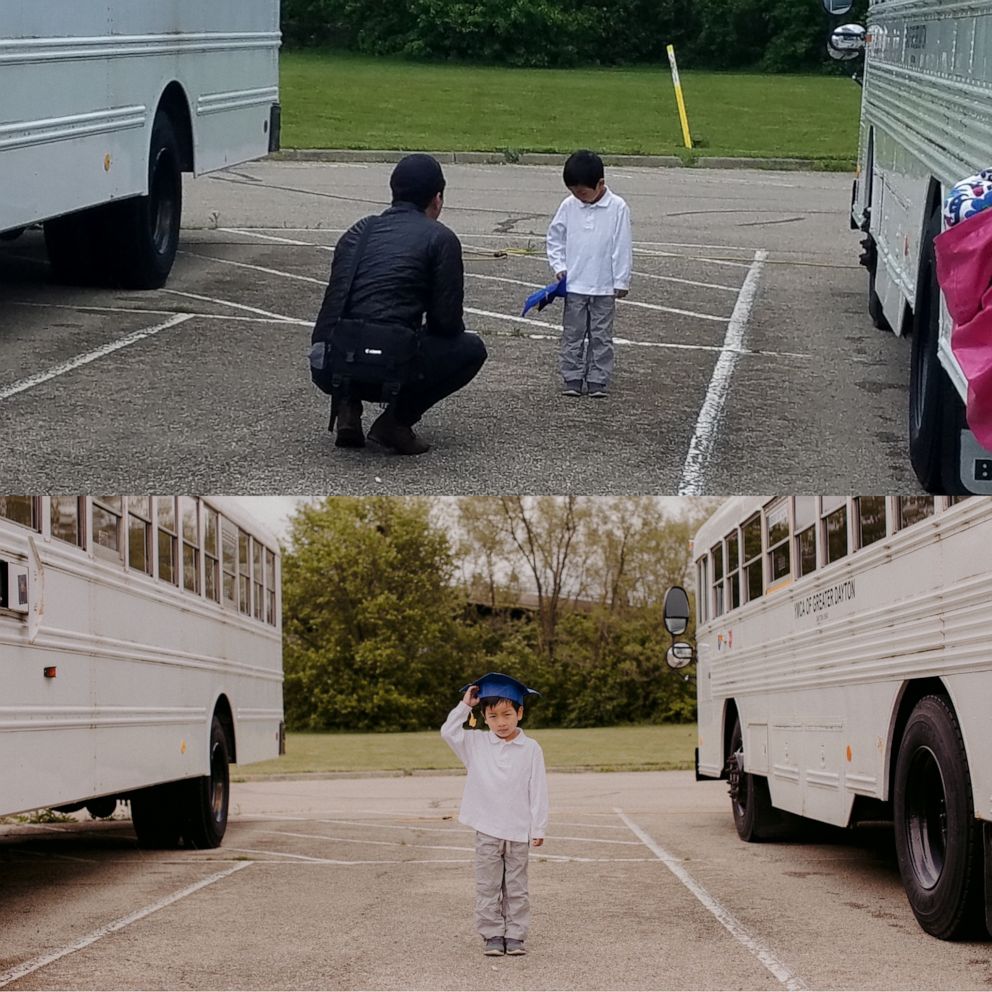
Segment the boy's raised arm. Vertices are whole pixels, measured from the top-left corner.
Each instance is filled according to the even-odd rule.
[[[466,731],[463,726],[471,712],[473,704],[478,702],[477,690],[475,686],[470,686],[464,697],[450,712],[440,731],[442,737],[467,768],[469,761],[469,751]]]

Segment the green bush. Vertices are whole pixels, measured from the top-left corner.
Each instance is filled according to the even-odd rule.
[[[377,55],[395,55],[421,59],[537,67],[655,63],[664,60],[666,44],[674,44],[684,67],[723,69],[754,67],[769,71],[793,71],[829,65],[824,48],[829,22],[817,0],[613,0],[414,0],[283,0],[283,32],[287,46],[321,45]],[[859,0],[849,19],[862,17],[867,0]]]

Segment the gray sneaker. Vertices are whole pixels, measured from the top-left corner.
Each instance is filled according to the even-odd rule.
[[[588,394],[590,398],[599,399],[605,399],[607,396],[607,391],[605,386],[597,386],[590,386]]]
[[[502,956],[506,952],[504,944],[504,938],[499,936],[486,938],[483,953],[487,956]]]
[[[562,390],[562,395],[569,397],[580,397],[582,394],[582,382],[566,382]]]
[[[523,940],[511,938],[505,938],[505,954],[510,955],[517,956],[526,954]]]

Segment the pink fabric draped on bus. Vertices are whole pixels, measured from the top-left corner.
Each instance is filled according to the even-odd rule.
[[[992,209],[985,209],[941,233],[934,241],[937,264],[937,277],[954,324],[951,337],[951,348],[968,381],[966,408],[968,425],[985,448],[992,448]]]

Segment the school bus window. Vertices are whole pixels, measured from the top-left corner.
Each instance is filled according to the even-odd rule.
[[[788,504],[783,500],[768,510],[766,514],[767,538],[769,569],[769,581],[774,582],[791,574],[791,566],[788,511]]]
[[[821,514],[824,525],[825,545],[826,551],[825,562],[830,563],[846,556],[848,548],[847,505],[845,497],[831,497],[823,496],[822,501],[822,507]]]
[[[725,543],[727,551],[727,569],[728,573],[727,584],[729,609],[736,609],[741,605],[740,582],[739,535],[736,531],[725,539]]]
[[[899,496],[899,527],[903,528],[919,522],[933,514],[934,510],[934,502],[933,497],[915,496]]]
[[[223,592],[224,600],[235,608],[237,604],[237,553],[237,529],[226,518],[222,518],[222,538]]]
[[[123,513],[123,499],[119,496],[95,496],[92,500],[92,541],[94,550],[109,552],[115,557],[123,558],[121,536]]]
[[[32,496],[0,496],[0,516],[35,530],[40,530],[36,498]]]
[[[218,515],[216,511],[205,506],[203,511],[204,515],[204,549],[205,571],[205,593],[207,598],[215,602],[220,602],[220,579],[219,536]]]
[[[250,542],[249,535],[239,530],[238,534],[239,562],[239,609],[241,613],[250,614],[250,597],[251,593],[250,582]]]
[[[865,547],[882,539],[886,536],[886,499],[882,496],[862,496],[855,498],[858,508],[860,547]]]
[[[199,525],[196,500],[188,496],[181,496],[180,503],[182,523],[183,553],[183,585],[186,590],[199,595],[199,562],[200,550]]]
[[[177,551],[178,537],[175,504],[174,497],[157,497],[158,529],[158,574],[160,579],[175,585],[179,585],[179,576],[177,564]]]
[[[815,496],[796,496],[795,501],[795,520],[797,575],[801,577],[815,571],[817,566],[816,537],[816,523],[817,519],[815,501]]]
[[[262,619],[264,614],[264,547],[252,538],[252,569],[253,591],[253,614],[256,619]]]
[[[146,496],[130,496],[127,501],[128,515],[128,543],[129,565],[131,569],[150,575],[152,571],[151,540],[151,499]]]
[[[696,586],[697,590],[706,590],[708,586],[706,564],[705,556],[697,561],[696,565],[697,569]],[[704,592],[699,592],[696,597],[697,605],[697,618],[700,623],[705,622],[708,618],[708,598]]]
[[[276,603],[275,588],[276,578],[275,571],[276,565],[274,552],[270,551],[266,548],[266,568],[265,572],[266,582],[266,599],[267,605],[266,622],[272,625],[276,625]]]
[[[725,611],[724,606],[724,587],[723,583],[724,575],[723,548],[722,543],[718,543],[711,550],[712,572],[712,589],[714,617],[722,615]]]
[[[84,544],[83,537],[82,517],[81,508],[83,501],[79,496],[54,496],[50,497],[50,516],[52,537],[81,548]]]
[[[754,517],[743,525],[743,552],[744,562],[743,569],[748,601],[760,598],[763,594],[761,514]]]

